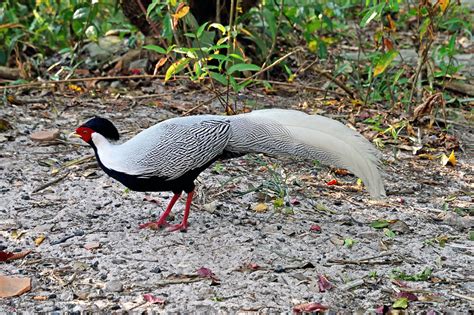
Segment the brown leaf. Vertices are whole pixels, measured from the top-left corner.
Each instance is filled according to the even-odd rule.
[[[56,139],[59,137],[60,133],[59,129],[52,129],[48,130],[43,130],[36,132],[32,133],[30,136],[31,140],[36,141],[51,141]]]
[[[319,303],[311,302],[312,303],[307,303],[301,304],[294,306],[293,311],[293,312],[298,313],[306,313],[323,311],[328,310],[328,307],[324,306]]]
[[[333,286],[326,277],[325,275],[318,275],[318,282],[319,290],[320,292],[324,292],[333,288]]]
[[[31,279],[23,277],[13,277],[0,275],[0,298],[6,298],[16,296],[18,296],[31,290]]]
[[[0,251],[0,262],[4,261],[8,261],[20,259],[32,252],[30,251],[26,251],[18,253],[14,253],[8,252]]]
[[[442,93],[435,93],[427,98],[423,103],[417,106],[414,110],[412,118],[413,121],[421,121],[426,115],[430,115],[430,126],[433,124],[435,119],[434,114],[434,108],[444,108],[445,104],[444,98]]]
[[[166,57],[162,57],[156,64],[154,70],[154,75],[156,75],[157,74],[159,69],[167,62],[168,58]]]
[[[396,30],[396,25],[390,14],[387,15],[387,20],[389,25],[389,29],[391,32],[395,32]]]
[[[383,43],[384,47],[387,51],[395,49],[394,48],[394,46],[392,42],[389,38],[384,37],[383,39]]]

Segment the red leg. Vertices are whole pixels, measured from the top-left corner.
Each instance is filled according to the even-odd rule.
[[[154,227],[158,228],[165,225],[168,225],[166,221],[167,216],[169,215],[174,205],[179,198],[180,198],[181,194],[174,194],[167,207],[167,208],[157,221],[147,222],[149,223],[140,224],[139,227],[141,229],[149,227]]]
[[[192,192],[189,192],[187,197],[186,204],[182,221],[180,224],[172,225],[169,229],[169,231],[186,231],[187,229],[188,224],[187,221],[189,214],[192,201],[194,193],[194,191],[190,191]]]

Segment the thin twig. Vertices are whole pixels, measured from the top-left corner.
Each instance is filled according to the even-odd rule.
[[[205,101],[198,103],[199,104],[195,106],[183,113],[182,116],[186,116],[190,114],[190,113],[203,106],[210,103],[214,100],[220,96],[218,95],[216,95],[211,98]]]
[[[450,294],[459,298],[460,298],[468,300],[472,302],[474,302],[474,297],[469,296],[460,294],[455,292],[451,292]]]
[[[38,187],[32,191],[32,193],[36,193],[55,184],[59,182],[65,178],[69,175],[69,172],[64,175],[46,183]]]
[[[328,72],[324,71],[313,65],[313,70],[317,72],[319,74],[325,77],[334,83],[346,92],[352,99],[356,99],[356,96],[354,92],[342,82],[335,77],[334,77],[330,74]]]
[[[147,16],[147,9],[146,9],[141,1],[142,0],[135,0],[135,1],[138,5],[145,16],[146,20],[152,29],[155,36],[159,36],[160,34],[156,24]]]
[[[264,72],[265,72],[272,68],[281,62],[286,59],[290,56],[298,52],[303,51],[303,49],[302,48],[298,48],[286,54],[278,59],[268,66],[262,69],[255,73],[251,76],[243,80],[242,83],[246,83],[246,82],[251,80],[257,77]]]

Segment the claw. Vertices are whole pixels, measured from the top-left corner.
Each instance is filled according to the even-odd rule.
[[[187,224],[183,222],[182,223],[174,225],[171,225],[168,229],[169,232],[176,232],[174,231],[186,232],[187,230]]]
[[[151,228],[149,229],[157,230],[163,227],[169,226],[169,223],[165,222],[167,221],[163,221],[157,220],[159,221],[152,221],[147,223],[141,224],[139,226],[140,229]]]

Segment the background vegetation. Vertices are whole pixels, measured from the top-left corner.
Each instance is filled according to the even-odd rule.
[[[153,0],[146,9],[146,19],[152,27],[148,37],[155,39],[147,45],[142,34],[124,17],[119,2],[111,0],[95,1],[75,0],[65,1],[43,0],[7,1],[0,3],[0,64],[19,68],[23,78],[57,79],[74,76],[74,70],[84,62],[80,57],[84,44],[97,41],[112,32],[127,40],[129,48],[142,47],[155,53],[151,72],[164,74],[167,81],[179,72],[195,82],[212,80],[212,84],[228,86],[236,93],[249,84],[262,84],[268,91],[272,89],[271,78],[291,82],[304,75],[308,69],[327,77],[357,103],[379,102],[410,110],[414,100],[420,101],[425,93],[434,93],[436,85],[444,92],[445,86],[462,68],[455,59],[462,49],[462,43],[472,38],[472,15],[457,2],[448,0],[428,1],[362,1],[350,0],[326,1],[300,0],[262,1],[250,9],[242,10],[241,0],[227,1],[235,6],[223,23],[217,18],[200,24],[190,11],[188,3],[175,0]],[[410,48],[416,52],[416,63],[407,63],[402,52]],[[451,96],[443,92],[443,101],[451,101]],[[347,54],[347,50],[356,52],[355,56]]]

